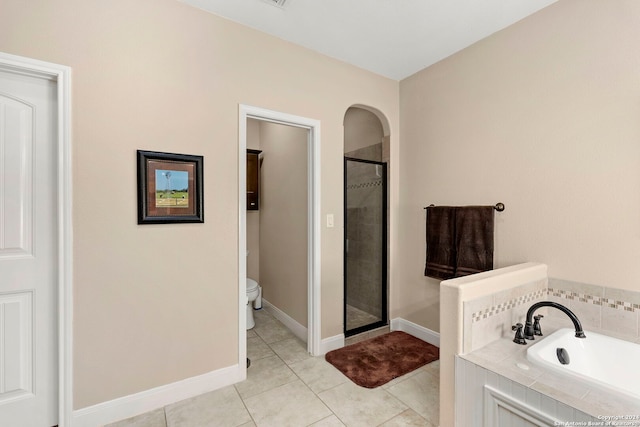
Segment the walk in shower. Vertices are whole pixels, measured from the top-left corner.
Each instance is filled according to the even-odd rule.
[[[344,192],[345,221],[344,260],[345,279],[344,288],[345,297],[344,318],[345,336],[350,336],[388,324],[387,306],[387,172],[386,163],[345,157],[344,164],[345,187]]]

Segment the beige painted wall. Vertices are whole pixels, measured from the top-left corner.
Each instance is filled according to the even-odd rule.
[[[369,111],[358,107],[351,107],[346,112],[344,118],[344,152],[347,153],[377,144],[381,144],[383,140],[384,134],[383,128],[380,120],[376,115]]]
[[[321,231],[322,338],[342,333],[342,123],[346,109],[359,102],[384,111],[393,126],[392,140],[398,141],[398,83],[247,28],[173,0],[114,0],[107,2],[79,0],[0,0],[0,51],[67,65],[73,68],[72,108],[74,279],[74,407],[78,409],[237,364],[238,356],[238,276],[238,104],[242,103],[320,120],[321,124],[321,214],[335,213],[337,227]],[[136,222],[136,149],[204,155],[205,224],[139,226]]]
[[[263,289],[263,297],[303,326],[307,327],[308,300],[308,257],[308,193],[307,178],[308,130],[300,128],[265,122],[260,122],[260,142],[263,152],[260,221],[260,283]]]
[[[640,289],[640,160],[640,3],[634,0],[562,0],[540,12],[428,68],[401,82],[401,152],[398,272],[397,286],[392,292],[392,317],[403,317],[438,331],[439,283],[424,277],[424,207],[430,203],[460,205],[505,203],[506,211],[496,214],[495,268],[527,261],[546,263],[551,277],[634,290]]]

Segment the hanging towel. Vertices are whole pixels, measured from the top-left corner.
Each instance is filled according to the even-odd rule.
[[[493,269],[493,252],[494,210],[493,206],[477,206],[459,207],[433,206],[427,208],[426,243],[426,254],[425,276],[444,280],[476,273]]]
[[[454,277],[456,264],[455,237],[455,228],[456,208],[444,206],[432,206],[427,208],[426,244],[427,248],[426,265],[424,275],[444,280]]]
[[[456,223],[455,228],[457,257],[454,277],[459,277],[477,273],[493,269],[494,225],[494,208],[491,206],[470,206],[456,208]]]

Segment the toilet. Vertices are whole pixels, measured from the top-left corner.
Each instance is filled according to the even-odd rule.
[[[254,306],[256,310],[262,308],[262,303],[261,296],[262,290],[256,281],[250,278],[246,278],[246,294],[248,299],[247,303],[246,316],[246,328],[247,330],[251,329],[255,326],[255,322],[253,314]]]

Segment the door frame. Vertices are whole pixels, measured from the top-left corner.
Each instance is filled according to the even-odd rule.
[[[388,189],[387,162],[354,158],[345,156],[343,161],[344,197],[343,205],[344,225],[343,258],[343,290],[344,294],[343,313],[343,331],[346,338],[355,335],[377,328],[389,325],[388,304],[388,221],[387,223]],[[348,249],[348,223],[347,219],[348,191],[347,187],[348,169],[347,165],[349,161],[374,165],[382,167],[382,183],[381,230],[382,244],[381,263],[382,267],[381,276],[381,285],[382,289],[381,296],[381,320],[354,328],[349,330],[347,322],[348,276],[348,261],[347,257]]]
[[[72,249],[72,197],[71,142],[71,67],[0,52],[0,70],[10,73],[25,75],[56,82],[57,100],[57,109],[56,116],[57,133],[54,137],[57,155],[55,160],[57,169],[56,189],[57,193],[56,208],[58,213],[57,234],[58,243],[57,278],[58,293],[57,297],[58,339],[58,422],[60,427],[70,426],[73,404],[72,323],[73,314]]]
[[[312,119],[243,104],[239,104],[238,180],[239,208],[238,254],[239,328],[239,366],[246,365],[246,208],[246,159],[247,137],[247,119],[253,119],[302,128],[308,130],[308,225],[308,312],[307,335],[307,349],[310,354],[315,356],[321,354],[321,329],[320,256],[321,252],[320,239],[321,228],[320,223],[320,121]]]

